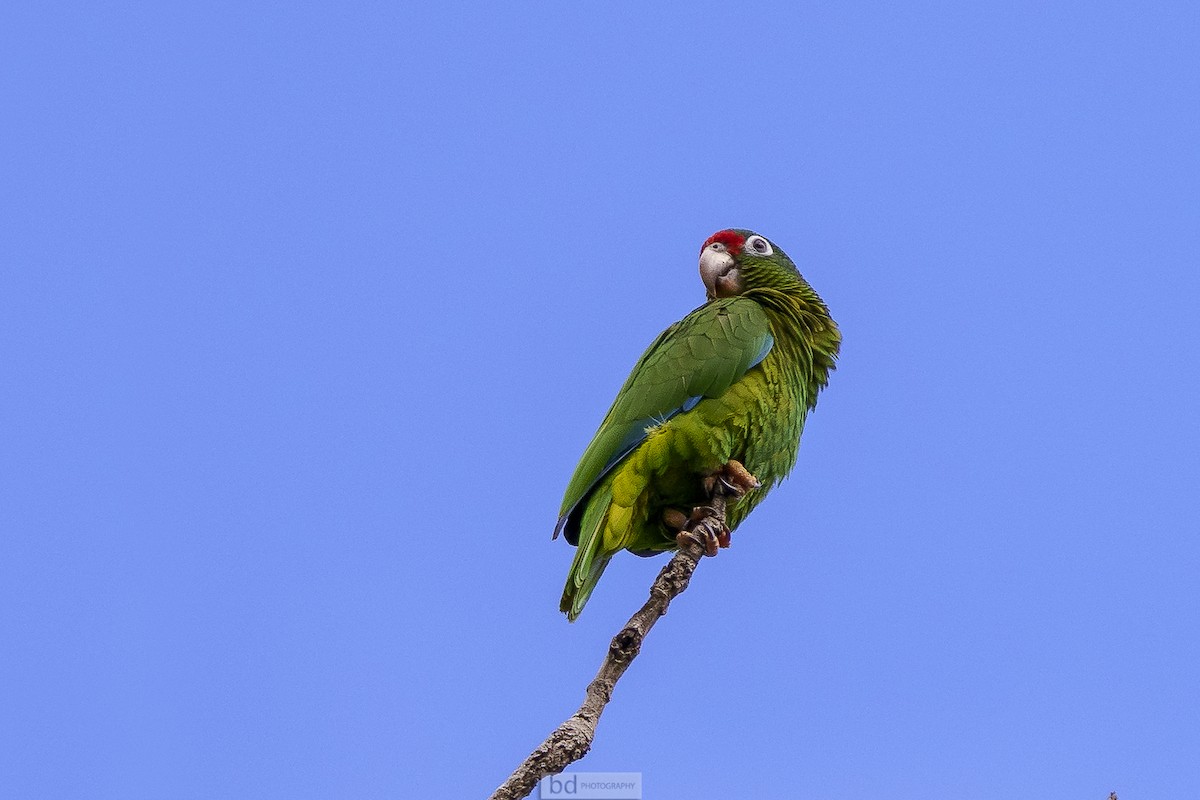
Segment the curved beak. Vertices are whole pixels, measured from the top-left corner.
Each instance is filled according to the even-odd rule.
[[[709,299],[732,296],[741,292],[741,280],[735,259],[728,252],[706,248],[700,254],[699,271]]]

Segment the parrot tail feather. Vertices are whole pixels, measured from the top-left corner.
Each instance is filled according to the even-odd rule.
[[[587,506],[581,522],[577,550],[569,572],[560,603],[560,610],[567,614],[569,621],[575,621],[578,617],[609,562],[613,554],[602,552],[602,531],[612,499],[611,487],[605,482],[587,501]]]

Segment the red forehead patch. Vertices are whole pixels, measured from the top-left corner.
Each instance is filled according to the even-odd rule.
[[[702,251],[714,242],[720,242],[725,245],[728,251],[733,252],[740,252],[745,242],[745,237],[733,230],[723,230],[714,234],[705,241],[702,247]]]

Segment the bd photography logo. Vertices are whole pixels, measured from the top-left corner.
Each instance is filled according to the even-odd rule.
[[[641,773],[633,772],[564,772],[559,774],[543,778],[539,784],[539,795],[542,800],[547,800],[564,798],[571,800],[642,800],[642,786]]]

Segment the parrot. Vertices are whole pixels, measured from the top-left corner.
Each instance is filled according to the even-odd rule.
[[[637,361],[581,458],[567,486],[554,532],[576,548],[559,606],[571,622],[577,619],[610,560],[622,549],[644,557],[672,550],[694,540],[711,556],[730,544],[730,534],[794,466],[805,421],[834,368],[842,337],[825,304],[781,248],[763,236],[747,229],[724,229],[710,236],[700,249],[699,270],[707,301],[661,333]],[[696,522],[715,491],[727,496],[725,531],[714,532]]]

